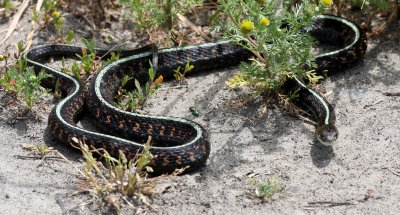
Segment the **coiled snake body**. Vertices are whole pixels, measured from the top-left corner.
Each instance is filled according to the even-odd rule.
[[[210,144],[205,129],[196,123],[187,119],[161,116],[151,116],[123,111],[115,107],[114,98],[124,76],[128,75],[143,83],[148,79],[147,70],[154,53],[150,51],[140,52],[136,51],[122,51],[122,58],[102,68],[92,81],[87,91],[75,78],[42,64],[51,57],[71,57],[83,51],[81,47],[62,45],[42,45],[31,49],[26,55],[28,64],[34,67],[36,72],[43,70],[53,76],[49,79],[42,82],[45,87],[54,87],[56,80],[60,81],[62,90],[67,96],[52,109],[48,119],[49,128],[58,140],[73,145],[73,138],[79,139],[89,145],[108,150],[111,155],[118,155],[118,150],[124,151],[128,158],[133,158],[142,147],[150,135],[153,141],[150,150],[154,157],[150,164],[156,172],[170,172],[177,168],[188,166],[193,169],[205,164],[210,152]],[[364,55],[367,43],[365,35],[358,26],[346,19],[334,16],[322,15],[316,17],[314,26],[310,33],[321,43],[325,43],[337,46],[337,50],[317,56],[317,74],[327,69],[330,73],[341,69],[356,61]],[[196,71],[205,71],[237,65],[253,55],[247,50],[232,44],[228,40],[200,45],[158,50],[158,66],[157,75],[163,75],[164,79],[172,78],[172,71],[179,66],[184,66],[189,58]],[[298,104],[310,110],[313,114],[317,123],[316,130],[317,138],[324,144],[330,145],[337,137],[337,132],[334,125],[335,117],[332,106],[319,94],[306,87],[302,82],[296,79],[289,79],[285,85],[287,91],[297,90],[298,94]],[[100,129],[108,132],[106,134],[89,131],[77,126],[78,115],[86,104],[87,109],[93,117],[97,119]],[[106,50],[96,50],[99,55],[105,54]]]

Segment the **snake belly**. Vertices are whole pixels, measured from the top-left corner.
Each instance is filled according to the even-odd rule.
[[[36,72],[43,70],[53,76],[43,81],[43,86],[53,88],[58,80],[65,97],[53,108],[49,116],[48,124],[51,132],[59,141],[74,145],[73,138],[78,139],[87,144],[96,148],[105,148],[112,156],[118,156],[119,150],[123,151],[128,158],[133,158],[142,148],[150,135],[152,139],[152,145],[149,150],[154,156],[150,164],[156,172],[171,172],[177,168],[188,167],[195,169],[205,164],[210,152],[210,144],[207,133],[203,127],[192,121],[182,118],[146,115],[124,111],[116,108],[114,99],[123,77],[130,76],[142,83],[146,82],[148,78],[149,61],[153,58],[154,53],[150,51],[139,52],[135,51],[122,51],[122,58],[102,68],[91,82],[87,89],[73,77],[43,64],[49,57],[72,57],[77,53],[83,52],[81,47],[62,45],[42,45],[31,49],[26,55],[28,64],[34,67]],[[315,24],[310,33],[321,43],[331,44],[340,47],[336,50],[317,56],[317,73],[321,74],[327,70],[331,73],[342,69],[360,59],[365,53],[367,43],[365,35],[357,25],[346,19],[334,16],[322,15],[315,18]],[[157,76],[162,75],[165,80],[173,78],[172,71],[179,66],[183,67],[189,59],[196,72],[210,71],[237,65],[242,61],[246,61],[253,55],[249,51],[228,41],[221,41],[214,43],[209,43],[193,46],[164,49],[158,51],[158,65]],[[295,78],[290,78],[285,85],[284,91],[297,91],[299,95],[296,103],[310,110],[313,114],[317,123],[316,130],[317,138],[323,143],[329,143],[338,137],[331,133],[330,127],[335,131],[335,116],[332,106],[319,94],[305,86],[302,81]],[[89,111],[99,127],[104,133],[89,131],[77,126],[78,115],[84,107]],[[104,54],[107,50],[96,50]]]

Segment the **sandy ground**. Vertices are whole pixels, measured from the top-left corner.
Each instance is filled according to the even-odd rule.
[[[327,79],[322,84],[328,99],[335,107],[340,135],[337,146],[331,147],[319,146],[314,136],[314,127],[275,108],[266,105],[265,98],[248,96],[245,92],[229,90],[225,85],[227,78],[234,73],[232,69],[190,77],[182,84],[171,83],[164,85],[156,96],[152,97],[147,108],[150,113],[184,117],[198,122],[209,131],[212,149],[206,167],[193,173],[175,177],[169,176],[157,181],[156,193],[150,201],[159,213],[164,214],[388,214],[400,214],[400,206],[400,97],[382,95],[386,92],[400,92],[400,40],[387,40],[383,38],[379,41],[370,41],[365,59],[357,65]],[[7,106],[7,96],[1,90],[0,123],[0,214],[94,214],[104,210],[96,210],[96,206],[83,204],[90,198],[85,194],[73,195],[78,189],[80,179],[73,167],[61,159],[53,158],[47,159],[41,167],[37,167],[39,160],[30,158],[27,152],[21,148],[21,144],[46,144],[55,148],[65,155],[76,165],[80,165],[81,155],[67,147],[56,142],[47,131],[47,116],[53,105],[51,96],[44,97],[35,109],[36,114],[17,117],[14,109]],[[263,202],[255,196],[254,187],[248,183],[250,178],[266,181],[270,176],[276,176],[285,185],[285,189],[268,202]],[[26,15],[8,44],[14,44],[17,40],[26,36],[30,16]],[[123,214],[144,213],[157,213],[143,206],[132,208],[125,206]],[[200,111],[200,116],[196,118],[188,110],[192,105]],[[0,28],[6,28],[7,22],[1,21]],[[43,43],[42,39],[36,39],[35,44]],[[6,33],[1,31],[0,38]],[[1,53],[5,47],[0,47]]]

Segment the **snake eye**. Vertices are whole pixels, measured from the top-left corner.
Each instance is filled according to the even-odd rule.
[[[322,125],[324,126],[317,127],[316,132],[317,139],[318,139],[320,143],[326,146],[329,146],[334,145],[338,137],[338,132],[336,128],[332,125]]]

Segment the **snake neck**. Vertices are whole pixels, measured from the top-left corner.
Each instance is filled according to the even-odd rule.
[[[289,78],[286,82],[282,90],[284,94],[289,94],[293,95],[291,102],[301,109],[308,113],[310,118],[316,123],[316,136],[319,141],[320,142],[325,145],[333,145],[338,137],[338,132],[335,126],[336,119],[334,110],[332,106],[322,95],[315,91],[311,88],[306,86],[302,81],[296,78]]]

